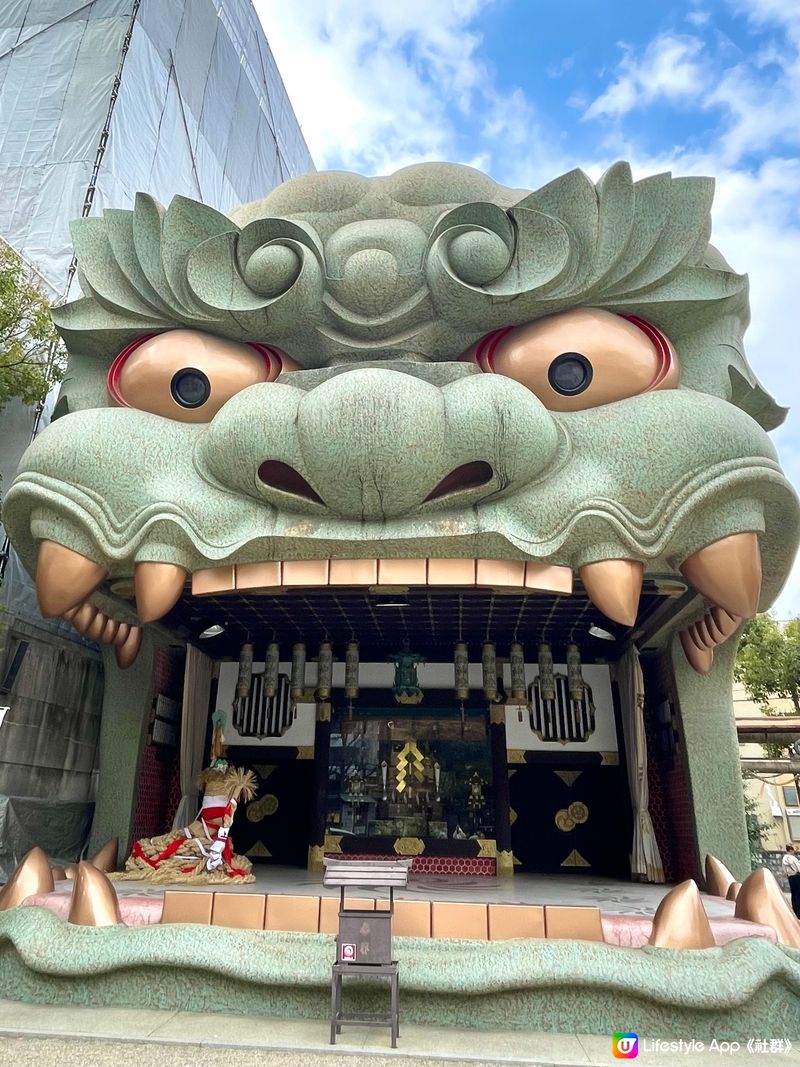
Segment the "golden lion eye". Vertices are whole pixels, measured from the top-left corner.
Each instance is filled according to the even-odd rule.
[[[486,336],[461,358],[477,362],[482,370],[511,377],[527,387],[551,410],[574,411],[606,404],[652,390],[677,387],[679,380],[679,366],[673,346],[660,330],[637,316],[623,316],[599,309],[578,309],[553,315],[526,325],[501,329]]]
[[[116,403],[184,422],[207,423],[233,395],[252,385],[275,380],[281,372],[296,369],[297,364],[277,348],[253,342],[238,342],[191,330],[177,329],[166,333],[140,338],[121,352],[113,362],[108,375],[108,390]]]

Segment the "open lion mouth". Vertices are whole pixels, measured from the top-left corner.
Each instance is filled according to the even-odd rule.
[[[270,560],[200,569],[191,574],[176,564],[145,561],[134,564],[133,589],[138,617],[142,623],[153,622],[166,616],[187,593],[186,584],[191,581],[191,599],[213,598],[217,605],[226,598],[272,597],[313,592],[318,596],[358,591],[379,597],[385,592],[426,593],[428,601],[446,592],[456,593],[460,612],[464,603],[487,592],[518,599],[521,622],[525,600],[546,595],[569,599],[573,594],[575,577],[572,568],[535,561],[474,558],[427,558],[387,559],[374,557],[357,559]],[[744,620],[756,612],[761,584],[761,556],[757,534],[745,532],[722,538],[687,557],[679,567],[680,576],[711,603],[705,615],[680,634],[689,663],[702,674],[712,669],[714,648],[733,634]],[[88,601],[109,576],[104,567],[53,541],[44,540],[40,547],[37,574],[37,595],[43,616],[64,616],[80,632],[93,640],[114,645],[119,665],[125,668],[135,661],[141,641],[141,627],[118,621]],[[576,569],[584,597],[608,620],[627,631],[641,621],[640,606],[644,580],[644,564],[635,560],[614,559],[591,562]]]

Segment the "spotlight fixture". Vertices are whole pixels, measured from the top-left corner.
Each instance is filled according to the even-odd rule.
[[[401,609],[409,606],[407,598],[397,595],[383,596],[376,600],[375,607],[382,609]]]
[[[213,624],[199,634],[199,639],[206,639],[215,637],[224,632],[226,626],[219,624]]]
[[[593,625],[589,627],[588,633],[592,636],[603,640],[614,641],[616,640],[616,636],[609,631],[597,625]]]

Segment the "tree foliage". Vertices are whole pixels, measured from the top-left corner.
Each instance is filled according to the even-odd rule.
[[[752,870],[763,865],[763,853],[764,849],[762,834],[771,829],[770,824],[761,818],[757,800],[744,787],[744,803],[749,852]],[[743,775],[743,788],[745,779]]]
[[[800,618],[793,619],[781,628],[770,615],[759,615],[752,619],[745,628],[737,655],[735,673],[737,680],[742,683],[751,699],[761,706],[765,714],[778,714],[769,704],[770,700],[781,698],[791,700],[795,714],[800,714]]]
[[[40,289],[35,285],[18,254],[8,245],[0,241],[0,412],[9,399],[17,396],[26,404],[32,405],[42,400],[53,383],[61,379],[63,371],[63,356],[58,336],[50,318],[48,301]]]

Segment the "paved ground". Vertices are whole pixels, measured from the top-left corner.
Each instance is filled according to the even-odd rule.
[[[621,1062],[612,1056],[611,1035],[566,1035],[513,1032],[466,1031],[440,1027],[404,1026],[397,1051],[390,1049],[388,1029],[348,1027],[335,1047],[330,1046],[328,1025],[320,1021],[130,1009],[39,1006],[0,1000],[0,1066],[5,1067],[229,1067],[236,1063],[252,1067],[450,1067],[497,1067],[520,1064],[532,1067],[610,1067]],[[679,1062],[692,1067],[743,1063],[800,1066],[800,1041],[796,1052],[770,1055],[749,1054],[745,1048],[728,1055],[717,1052],[651,1052],[642,1047],[637,1062],[645,1067],[672,1067]]]

